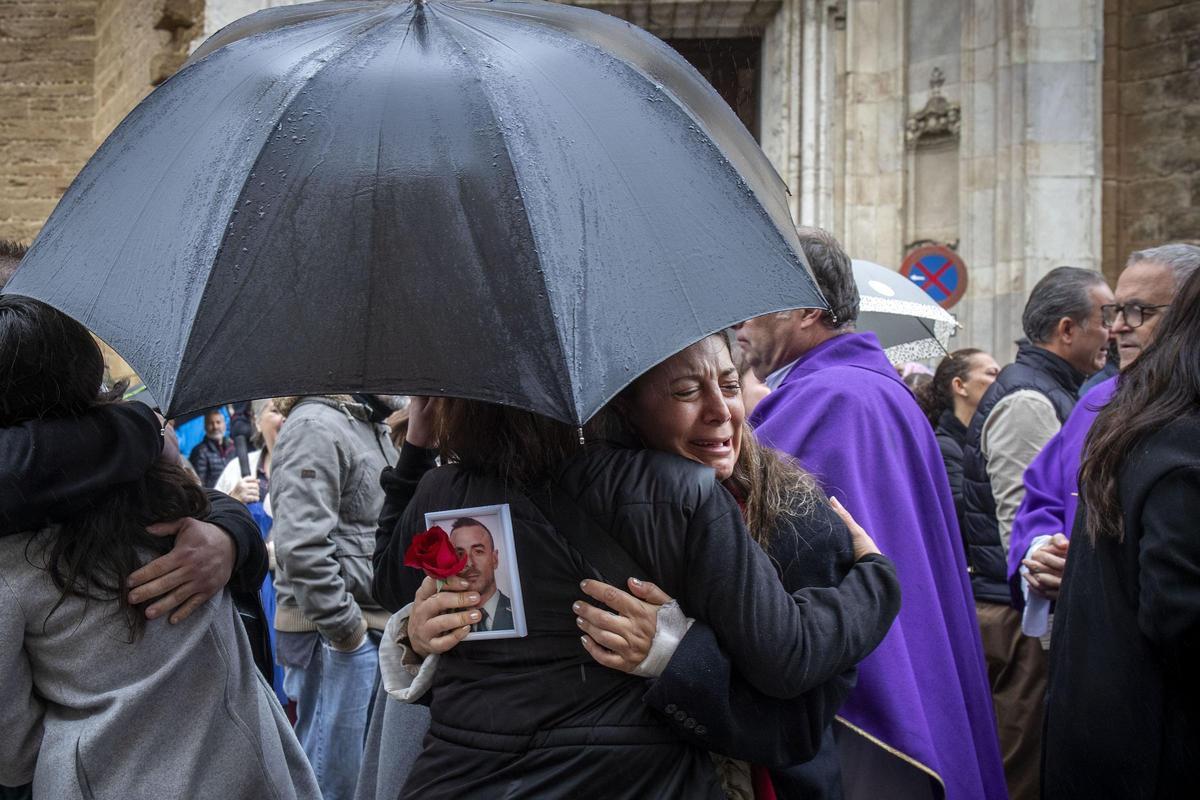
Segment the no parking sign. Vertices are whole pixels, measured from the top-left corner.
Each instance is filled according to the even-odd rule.
[[[906,256],[899,271],[924,291],[941,306],[948,309],[953,306],[964,296],[967,286],[967,272],[964,262],[955,252],[945,245],[926,245],[913,250]]]

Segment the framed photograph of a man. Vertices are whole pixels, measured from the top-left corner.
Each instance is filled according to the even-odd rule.
[[[527,633],[509,504],[449,510],[427,513],[424,520],[428,529],[438,525],[447,532],[457,553],[467,559],[466,566],[460,576],[467,580],[470,590],[480,593],[482,617],[463,641],[524,637]]]

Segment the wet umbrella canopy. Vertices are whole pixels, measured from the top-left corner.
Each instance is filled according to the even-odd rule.
[[[857,330],[874,332],[890,361],[895,364],[924,359],[939,359],[948,353],[949,340],[958,325],[954,317],[907,277],[882,265],[867,261],[855,259],[851,263],[860,299],[860,311],[856,325]]]
[[[732,111],[683,59],[651,35],[607,15],[546,2],[332,2],[268,9],[222,30],[131,113],[84,168],[47,223],[7,290],[47,301],[89,326],[132,365],[171,415],[235,399],[341,391],[453,395],[511,404],[578,424],[647,367],[714,330],[755,315],[786,308],[824,305],[800,253],[781,182]]]

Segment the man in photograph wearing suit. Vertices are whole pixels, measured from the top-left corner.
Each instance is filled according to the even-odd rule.
[[[468,582],[468,590],[480,594],[481,621],[472,625],[472,631],[510,630],[515,627],[510,599],[497,589],[495,573],[499,563],[499,552],[496,548],[492,534],[488,528],[474,518],[464,517],[453,521],[449,538],[459,556],[467,556],[467,564],[460,576]]]

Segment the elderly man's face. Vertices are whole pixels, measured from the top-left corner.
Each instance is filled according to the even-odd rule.
[[[460,557],[465,555],[467,559],[466,567],[459,575],[467,581],[469,590],[480,594],[482,603],[487,601],[496,590],[495,571],[498,566],[498,552],[495,548],[491,535],[484,527],[476,525],[466,525],[453,530],[450,535],[451,542]]]
[[[1171,268],[1156,262],[1141,261],[1127,267],[1119,278],[1115,294],[1115,304],[1122,306],[1165,306],[1172,302],[1175,292],[1175,277]],[[1118,344],[1121,370],[1127,369],[1152,340],[1166,308],[1152,308],[1143,311],[1141,324],[1136,328],[1129,326],[1127,314],[1118,315],[1112,326],[1112,332]]]

